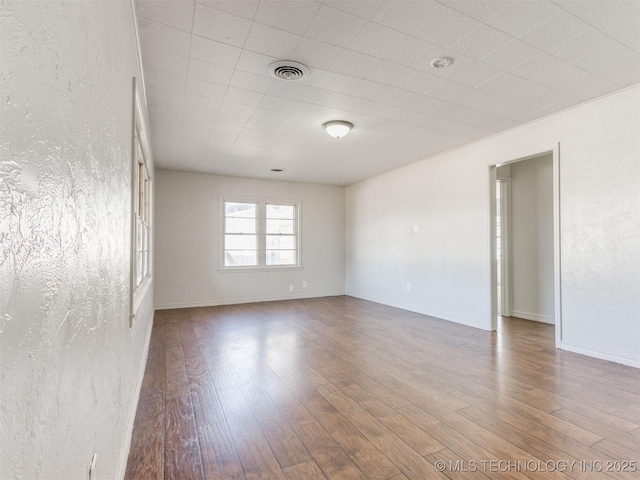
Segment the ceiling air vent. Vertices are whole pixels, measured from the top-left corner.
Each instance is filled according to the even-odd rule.
[[[285,60],[287,61],[277,61],[270,64],[268,69],[271,74],[277,78],[284,80],[293,81],[299,80],[309,75],[309,68],[302,64],[294,61]]]

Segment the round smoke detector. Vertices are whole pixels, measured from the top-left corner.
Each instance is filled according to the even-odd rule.
[[[445,68],[451,65],[454,61],[452,58],[448,57],[440,57],[435,59],[431,62],[431,66],[434,68],[439,69]]]
[[[286,60],[272,62],[268,68],[269,72],[275,77],[283,80],[292,81],[299,80],[309,75],[309,68],[298,62]]]

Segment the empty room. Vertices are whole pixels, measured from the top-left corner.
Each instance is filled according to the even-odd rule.
[[[0,480],[198,480],[638,479],[640,472],[640,0],[5,0],[0,3],[0,152]]]

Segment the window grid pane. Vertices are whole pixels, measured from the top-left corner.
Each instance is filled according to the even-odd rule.
[[[266,234],[295,234],[295,220],[267,219],[266,224]]]
[[[266,204],[266,219],[296,219],[296,209],[294,205],[286,205]]]
[[[266,240],[266,246],[267,250],[296,250],[296,235],[267,235]]]
[[[230,218],[226,218],[225,223],[225,234],[257,234],[257,219],[245,218],[238,218],[232,217]]]
[[[257,218],[257,204],[255,203],[229,202],[225,202],[225,217],[234,217],[253,218]]]
[[[225,250],[250,250],[257,251],[257,235],[231,235],[227,234],[225,237]]]
[[[296,254],[296,250],[267,250],[266,255],[266,264],[271,266],[280,265],[295,265],[297,262]]]
[[[257,266],[257,250],[239,250],[226,250],[225,253],[225,266]]]

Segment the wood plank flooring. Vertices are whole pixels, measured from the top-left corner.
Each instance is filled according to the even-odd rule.
[[[327,479],[422,480],[446,478],[615,479],[640,479],[640,370],[555,349],[553,326],[505,317],[500,332],[487,332],[349,297],[325,298],[156,312],[149,354],[137,412],[126,476],[129,480],[166,479],[301,480]]]

